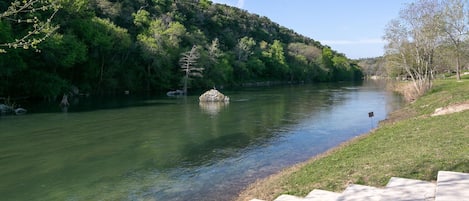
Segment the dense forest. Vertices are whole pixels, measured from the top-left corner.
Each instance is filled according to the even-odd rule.
[[[128,91],[135,93],[158,93],[181,88],[185,76],[182,62],[189,53],[193,56],[190,65],[202,70],[189,77],[188,85],[192,89],[203,89],[224,86],[239,86],[246,83],[269,81],[292,82],[323,82],[362,79],[362,73],[357,64],[334,50],[310,38],[303,36],[264,17],[233,7],[213,3],[208,0],[46,0],[36,1],[36,9],[22,13],[18,12],[11,16],[3,15],[15,1],[8,0],[0,2],[0,74],[0,97],[23,97],[55,99],[68,92],[95,94],[118,94]],[[36,31],[31,30],[36,21],[47,23],[53,31],[42,35],[38,33],[29,37],[38,37],[40,43],[31,46],[11,45],[11,42]],[[25,19],[33,19],[31,23],[23,23]],[[46,6],[53,3],[55,9]]]

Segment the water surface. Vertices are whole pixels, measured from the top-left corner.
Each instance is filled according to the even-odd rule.
[[[232,101],[228,104],[199,105],[197,96],[182,98],[157,97],[141,99],[129,97],[119,100],[110,100],[98,103],[88,100],[80,100],[80,104],[71,106],[66,113],[55,107],[22,116],[0,117],[0,193],[2,200],[230,200],[249,183],[316,155],[349,139],[369,131],[391,111],[399,107],[400,97],[385,91],[380,83],[366,82],[362,84],[320,84],[247,89],[240,91],[226,91]],[[375,115],[373,119],[367,115],[372,110]]]

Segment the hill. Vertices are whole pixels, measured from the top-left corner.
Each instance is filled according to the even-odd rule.
[[[59,29],[38,45],[39,52],[10,48],[6,53],[0,54],[0,97],[16,96],[41,97],[53,99],[71,90],[82,93],[101,94],[118,94],[124,91],[157,93],[172,89],[180,89],[184,75],[180,67],[181,56],[195,47],[197,52],[193,65],[204,69],[201,76],[190,76],[189,88],[210,88],[214,86],[235,86],[250,82],[267,81],[298,82],[312,82],[339,81],[361,79],[362,73],[356,64],[343,55],[312,39],[301,35],[266,18],[234,7],[213,3],[208,0],[141,0],[137,1],[125,0],[120,1],[106,0],[61,0],[59,4],[60,8],[52,20],[52,24],[59,25]],[[30,31],[30,27],[18,23],[18,21],[0,18],[0,44],[6,44]],[[29,13],[38,19],[46,19],[52,11]],[[4,12],[13,0],[0,3],[0,13]]]

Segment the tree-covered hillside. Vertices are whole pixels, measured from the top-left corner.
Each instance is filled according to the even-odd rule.
[[[0,97],[18,96],[54,98],[73,89],[79,89],[81,93],[104,94],[122,93],[127,90],[134,92],[149,92],[153,93],[182,88],[183,79],[185,75],[181,68],[181,58],[195,46],[198,52],[194,66],[204,69],[201,76],[190,76],[189,88],[207,88],[215,86],[234,86],[249,82],[264,81],[287,81],[298,82],[333,81],[361,79],[362,74],[358,66],[343,55],[332,50],[316,41],[298,34],[263,17],[232,7],[213,3],[208,0],[40,0],[39,4],[47,5],[52,2],[58,10],[50,9],[39,9],[26,13],[20,13],[7,17],[0,17],[0,44],[7,53],[0,53]],[[38,44],[37,51],[5,45],[22,37],[31,30],[32,24],[20,23],[22,19],[30,19],[47,22],[48,17],[52,19],[50,25],[60,27]],[[15,0],[0,1],[0,13],[5,13]]]

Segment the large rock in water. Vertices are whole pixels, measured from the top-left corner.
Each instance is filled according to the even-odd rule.
[[[215,89],[211,89],[200,96],[199,99],[200,102],[229,102],[229,97],[224,95],[225,94],[220,93],[219,91]]]
[[[13,107],[3,104],[0,104],[0,115],[5,114],[10,114],[14,112],[14,111]]]

